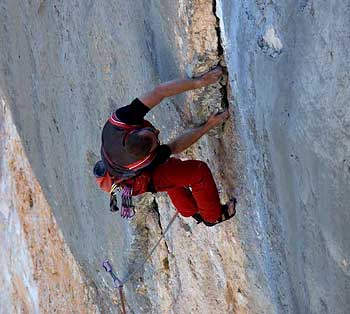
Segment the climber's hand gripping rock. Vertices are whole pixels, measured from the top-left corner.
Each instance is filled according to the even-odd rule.
[[[221,66],[217,66],[212,70],[204,74],[198,78],[199,86],[200,87],[204,87],[215,83],[219,81],[223,74],[223,70]]]
[[[211,129],[219,125],[224,122],[224,121],[228,119],[229,115],[229,112],[227,108],[225,111],[217,113],[217,112],[212,113],[208,119],[206,123],[210,128]]]

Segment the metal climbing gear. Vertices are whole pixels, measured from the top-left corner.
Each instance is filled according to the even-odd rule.
[[[121,303],[123,314],[126,314],[125,304],[123,290],[123,285],[114,272],[112,266],[108,260],[105,260],[102,265],[107,272],[110,273],[110,274],[113,279],[114,287],[118,289],[121,301]]]
[[[130,272],[125,276],[124,280],[121,280],[112,269],[112,266],[108,260],[105,260],[102,265],[105,270],[111,275],[113,279],[114,287],[118,289],[121,301],[122,311],[123,309],[123,314],[126,314],[125,305],[125,301],[123,292],[123,288],[124,284],[128,282],[145,264],[147,261],[152,255],[156,249],[159,245],[161,241],[165,236],[169,230],[179,213],[177,212],[176,212],[168,224],[161,236],[153,247],[148,254],[144,259],[134,270]]]
[[[118,211],[119,209],[117,202],[118,195],[116,194],[121,191],[121,198],[122,200],[121,209],[120,213],[122,218],[129,219],[133,218],[135,215],[135,207],[133,204],[132,200],[132,196],[133,188],[130,186],[125,186],[122,188],[116,184],[114,183],[110,191],[110,209],[113,213],[114,212]]]
[[[135,207],[133,204],[132,200],[132,196],[133,188],[129,186],[124,186],[124,187],[121,193],[122,200],[121,213],[121,217],[124,218],[129,219],[133,218],[136,212],[135,211]]]

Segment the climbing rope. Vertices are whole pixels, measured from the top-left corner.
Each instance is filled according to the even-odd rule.
[[[125,300],[123,290],[123,286],[141,269],[152,255],[156,249],[159,245],[161,241],[165,236],[178,215],[178,212],[176,212],[168,224],[163,233],[156,243],[144,259],[134,270],[130,272],[125,276],[124,280],[120,280],[117,276],[113,270],[112,266],[108,260],[105,260],[102,265],[105,270],[111,275],[113,279],[114,287],[118,289],[121,301],[121,303],[123,314],[126,314],[125,304]]]

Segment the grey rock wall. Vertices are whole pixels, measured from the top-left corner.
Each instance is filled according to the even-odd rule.
[[[91,170],[99,155],[100,131],[106,119],[115,107],[110,100],[119,105],[129,103],[132,98],[154,85],[156,80],[152,56],[151,35],[145,26],[146,12],[143,2],[120,2],[110,1],[102,3],[91,1],[2,1],[1,6],[1,88],[10,107],[33,169],[45,192],[66,240],[82,269],[98,289],[102,312],[107,313],[116,307],[112,302],[112,289],[107,286],[108,277],[101,273],[101,261],[109,256],[117,269],[124,269],[128,259],[119,257],[131,243],[127,239],[127,225],[117,219],[112,220],[108,210],[108,198],[96,188]]]
[[[0,262],[1,269],[0,276],[0,314],[19,313],[41,314],[60,313],[76,313],[97,314],[101,313],[98,308],[93,302],[95,291],[94,287],[86,284],[84,275],[79,268],[58,226],[41,188],[33,173],[17,132],[16,127],[12,120],[9,109],[0,92],[0,140],[1,144],[0,171]]]
[[[349,210],[350,175],[349,166],[350,140],[349,79],[350,9],[348,1],[286,1],[282,2],[268,1],[228,1],[222,0],[221,21],[225,39],[225,47],[235,98],[238,128],[244,145],[248,171],[247,184],[251,189],[258,218],[256,222],[260,224],[267,247],[264,263],[269,277],[269,284],[280,313],[347,313],[349,309],[350,295],[349,262],[350,254]]]
[[[115,108],[126,104],[161,81],[200,74],[220,62],[226,62],[229,70],[229,87],[221,84],[166,100],[147,116],[161,129],[162,140],[166,142],[187,127],[204,120],[210,111],[230,105],[231,119],[180,157],[205,159],[213,170],[223,202],[234,193],[239,199],[237,220],[211,229],[199,226],[189,219],[179,218],[151,260],[125,287],[129,312],[135,313],[346,313],[349,303],[349,211],[349,110],[347,104],[349,73],[347,45],[349,41],[349,7],[345,1],[331,4],[325,1],[290,1],[279,3],[268,1],[123,1],[4,1],[0,4],[0,87],[3,100],[9,106],[33,170],[43,189],[66,241],[91,286],[95,289],[96,301],[102,313],[114,313],[118,302],[110,281],[101,268],[101,261],[108,256],[122,278],[137,265],[162,233],[174,210],[165,195],[147,196],[139,200],[137,218],[129,223],[108,212],[108,197],[97,189],[91,174],[94,162],[99,158],[100,132],[107,117]]]

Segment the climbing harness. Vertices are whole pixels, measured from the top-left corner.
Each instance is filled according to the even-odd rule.
[[[117,156],[114,154],[114,159],[109,156],[103,143],[101,149],[102,159],[95,163],[93,171],[96,182],[101,189],[110,194],[110,210],[113,212],[119,211],[117,199],[118,199],[118,192],[121,192],[121,204],[120,213],[122,218],[131,219],[135,214],[135,208],[132,201],[132,195],[142,194],[139,189],[143,186],[138,185],[138,188],[133,189],[133,182],[130,181],[140,177],[142,169],[150,165],[156,157],[156,151],[152,152],[140,159],[135,161],[130,155],[127,159],[131,162],[125,165],[119,165]],[[159,132],[149,121],[145,120],[139,125],[129,125],[118,120],[114,112],[107,122],[118,128],[113,131],[119,133],[120,141],[116,140],[113,145],[113,149],[120,148],[119,153],[121,154],[125,154],[125,143],[132,133],[137,132],[140,130],[146,130],[151,131],[159,146],[158,132]]]
[[[112,266],[108,260],[105,260],[102,265],[102,266],[112,277],[114,285],[114,287],[118,289],[121,301],[122,311],[123,309],[123,314],[126,314],[125,305],[125,300],[123,290],[123,286],[141,269],[152,255],[156,249],[159,245],[161,241],[165,236],[178,215],[180,213],[176,212],[168,224],[161,236],[145,258],[144,259],[135,269],[127,274],[123,280],[120,279],[113,270]]]

